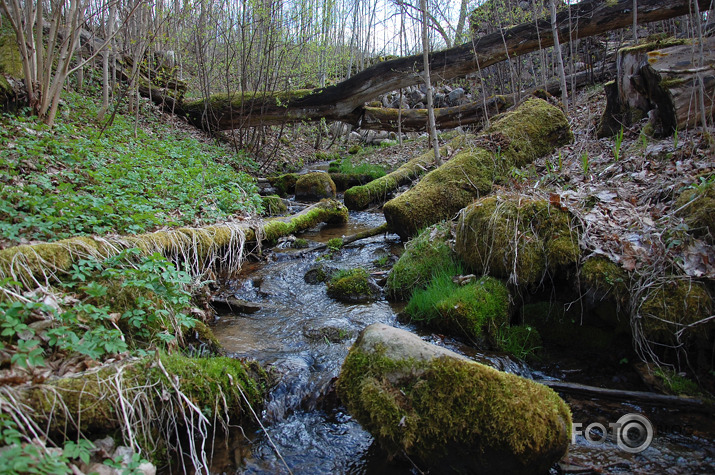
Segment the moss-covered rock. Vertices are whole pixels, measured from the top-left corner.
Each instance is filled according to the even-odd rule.
[[[518,285],[538,284],[548,272],[554,273],[568,266],[575,265],[580,254],[578,230],[571,223],[571,216],[566,212],[553,207],[546,201],[519,195],[483,197],[462,211],[457,228],[456,252],[477,274],[487,274],[506,279]]]
[[[499,329],[507,327],[509,322],[509,291],[503,283],[491,277],[486,277],[461,285],[453,282],[453,275],[442,273],[433,277],[429,285],[424,289],[417,289],[412,295],[404,312],[415,321],[443,332],[466,337],[472,341],[480,344],[488,339],[493,342]]]
[[[686,190],[680,196],[676,202],[676,209],[679,209],[679,215],[683,217],[689,228],[689,232],[698,237],[701,237],[711,243],[715,242],[715,235],[712,233],[715,228],[715,184],[711,182],[703,186]]]
[[[335,273],[327,285],[327,292],[330,297],[343,302],[352,303],[361,303],[376,299],[380,294],[380,289],[368,273],[364,268],[357,268],[349,270],[341,271]]]
[[[297,200],[318,201],[325,198],[335,198],[336,194],[336,186],[329,174],[320,172],[315,172],[302,175],[300,175],[295,184],[295,195]]]
[[[439,221],[452,218],[456,213],[474,200],[491,192],[494,182],[501,179],[511,167],[521,167],[550,152],[556,147],[571,141],[572,135],[566,118],[561,110],[540,99],[530,98],[512,112],[504,114],[483,134],[473,141],[473,147],[458,154],[443,165],[429,173],[413,188],[386,203],[383,208],[386,220],[392,231],[400,235],[404,239],[413,235],[420,229]]]
[[[262,197],[263,213],[264,216],[275,216],[285,214],[288,210],[286,205],[280,197],[276,195],[270,195]]]
[[[386,285],[386,290],[389,298],[399,300],[407,300],[415,289],[423,288],[428,284],[435,273],[447,267],[454,267],[456,260],[456,255],[448,243],[452,240],[451,227],[449,221],[428,227],[407,243],[404,252],[389,274]]]
[[[550,389],[535,382],[476,363],[446,349],[426,343],[414,334],[380,324],[374,324],[365,328],[351,349],[342,367],[337,386],[338,395],[351,413],[373,436],[382,447],[392,455],[405,454],[419,466],[443,473],[545,473],[567,450],[571,428],[571,416],[568,406]]]
[[[610,297],[621,303],[626,303],[629,293],[629,277],[627,272],[623,268],[604,257],[595,256],[590,258],[585,261],[581,268],[581,279],[584,290],[593,292],[596,298],[600,300]]]
[[[364,185],[372,181],[373,177],[369,174],[347,173],[330,172],[330,176],[335,184],[338,191],[344,191],[353,187]]]
[[[284,197],[295,194],[295,185],[299,175],[292,173],[289,173],[267,178],[269,182],[275,189],[279,196]]]
[[[707,370],[712,369],[713,334],[715,336],[715,321],[694,325],[712,315],[713,309],[712,298],[702,284],[688,279],[674,279],[649,290],[639,309],[639,320],[644,337],[651,342],[675,348],[680,347],[692,355],[691,363],[695,364],[701,369]]]

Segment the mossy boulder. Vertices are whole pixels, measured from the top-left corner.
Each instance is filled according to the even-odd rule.
[[[299,176],[295,184],[295,195],[297,200],[318,201],[325,198],[335,198],[336,194],[336,186],[329,174],[320,172],[314,172]]]
[[[274,187],[279,196],[284,197],[295,194],[295,185],[299,175],[292,173],[284,174],[268,178],[269,183]]]
[[[701,324],[696,324],[712,315],[713,309],[712,298],[703,285],[689,279],[673,279],[649,290],[639,309],[639,320],[644,338],[660,346],[683,349],[691,354],[691,362],[706,371],[712,369],[713,336],[715,335],[715,322],[711,320]]]
[[[565,454],[570,439],[571,415],[568,406],[550,389],[535,382],[482,365],[441,347],[426,343],[414,334],[382,324],[373,324],[363,330],[343,363],[337,385],[337,393],[349,411],[389,454],[397,456],[404,454],[420,467],[443,473],[544,473]]]
[[[490,193],[495,182],[500,181],[512,167],[522,167],[572,140],[572,135],[566,118],[561,110],[540,99],[530,98],[512,112],[504,114],[483,134],[472,141],[472,147],[456,155],[443,165],[424,176],[420,182],[411,189],[386,203],[383,208],[386,220],[391,230],[405,239],[413,235],[420,229],[439,221],[452,218],[461,209],[467,206],[475,199]]]
[[[453,281],[453,276],[447,273],[442,273],[435,276],[426,288],[415,290],[404,311],[412,320],[440,331],[465,337],[480,346],[484,346],[487,341],[494,342],[498,331],[509,325],[509,292],[505,284],[491,277],[484,277],[461,285]]]
[[[573,226],[570,214],[552,206],[548,201],[519,195],[494,196],[480,199],[461,212],[457,228],[456,251],[460,258],[478,274],[487,274],[506,279],[517,285],[539,284],[548,274],[554,275],[565,268],[575,265],[580,255],[578,230]]]
[[[270,195],[262,197],[263,213],[264,216],[275,216],[285,214],[288,210],[286,205],[280,197],[276,195]]]
[[[350,303],[362,303],[374,300],[380,295],[380,288],[365,269],[361,268],[357,268],[349,270],[345,270],[335,273],[327,285],[327,293],[330,297],[343,302]]]
[[[710,243],[714,243],[715,235],[712,234],[715,227],[715,186],[712,182],[700,187],[686,190],[680,196],[676,202],[676,209],[679,209],[679,215],[683,217],[691,232],[694,236],[703,238]]]
[[[386,285],[386,290],[389,298],[397,300],[407,300],[415,289],[424,288],[430,281],[434,273],[446,267],[454,265],[456,255],[449,244],[452,239],[450,222],[442,222],[426,228],[406,244],[404,252],[389,274]]]

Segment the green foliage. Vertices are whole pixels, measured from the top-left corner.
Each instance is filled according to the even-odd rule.
[[[63,449],[48,448],[38,439],[30,440],[18,426],[8,413],[0,413],[0,447],[2,447],[2,456],[0,456],[0,473],[11,475],[18,474],[73,474],[70,463],[88,463],[90,459],[90,452],[94,445],[88,440],[80,439],[76,442],[70,440],[65,443]]]
[[[327,241],[326,245],[330,251],[335,251],[339,250],[343,247],[343,242],[342,238],[333,238]]]
[[[615,161],[619,161],[620,157],[621,146],[623,141],[623,135],[624,131],[622,126],[614,138],[615,142],[613,148],[613,152]]]
[[[386,171],[384,167],[366,162],[360,163],[354,163],[358,160],[348,157],[338,161],[332,162],[329,167],[329,172],[333,173],[337,173],[357,175],[365,175],[374,180],[386,175]]]
[[[0,301],[0,342],[12,350],[11,363],[19,367],[36,367],[45,365],[45,357],[53,352],[76,353],[98,360],[104,357],[132,350],[141,352],[143,348],[154,345],[166,347],[175,343],[187,329],[192,328],[197,321],[188,315],[191,303],[187,289],[192,280],[187,273],[176,269],[173,264],[158,253],[142,258],[138,249],[130,249],[102,261],[83,259],[72,265],[68,278],[62,284],[65,293],[60,300],[72,304],[61,310],[39,301]],[[41,332],[36,332],[28,324],[39,320],[53,321],[53,325]]]
[[[405,251],[393,268],[388,277],[386,287],[387,292],[390,297],[396,299],[407,300],[414,290],[426,287],[435,273],[456,267],[456,257],[447,242],[451,235],[448,221],[434,225],[423,230],[405,246]]]
[[[654,370],[655,376],[662,380],[665,387],[669,393],[676,395],[697,396],[702,395],[696,382],[676,372],[666,368],[659,367]]]
[[[375,293],[371,287],[369,281],[369,274],[366,269],[360,267],[352,269],[338,271],[327,284],[327,292],[330,297],[343,301],[350,302],[359,302],[369,300]]]
[[[132,120],[120,114],[102,135],[97,120],[97,107],[91,99],[68,92],[64,96],[72,112],[66,117],[59,115],[52,131],[33,117],[0,115],[0,234],[5,244],[17,244],[23,239],[51,241],[77,235],[117,233],[134,234],[150,231],[166,225],[197,225],[215,222],[241,212],[253,212],[261,208],[254,181],[245,173],[236,171],[234,167],[251,165],[248,159],[231,155],[218,146],[205,144],[160,122],[146,110],[143,116],[145,121],[135,135]]]
[[[589,172],[589,158],[588,153],[589,152],[585,151],[581,153],[581,164],[582,170],[584,175],[587,175]]]
[[[520,359],[526,359],[535,356],[542,346],[542,342],[541,337],[537,329],[528,325],[519,325],[517,326],[503,326],[498,328],[495,337],[498,347],[503,351],[505,351]]]
[[[481,340],[487,337],[493,337],[500,327],[508,325],[509,295],[507,288],[498,280],[488,277],[484,277],[475,282],[460,285],[453,282],[453,276],[462,272],[458,265],[450,269],[445,269],[434,276],[426,288],[415,290],[404,311],[415,320],[441,330],[447,330],[474,340]]]

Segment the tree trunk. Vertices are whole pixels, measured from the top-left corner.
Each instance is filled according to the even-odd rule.
[[[608,136],[618,131],[621,126],[628,126],[648,116],[655,135],[662,136],[673,134],[676,129],[685,129],[713,117],[713,94],[715,90],[715,38],[703,38],[704,62],[700,65],[698,41],[676,40],[668,44],[653,43],[620,50],[617,58],[618,76],[615,83],[607,87],[607,104],[599,130],[599,136]],[[700,103],[700,79],[703,84],[704,112]]]
[[[382,62],[357,74],[337,85],[319,89],[273,94],[246,94],[230,100],[224,95],[213,96],[207,100],[188,101],[176,109],[187,116],[191,122],[201,127],[207,127],[201,122],[207,107],[212,110],[213,128],[222,129],[267,125],[315,119],[342,120],[357,125],[362,114],[364,104],[381,94],[422,82],[423,60],[421,54]],[[432,69],[439,72],[441,80],[468,74],[497,63],[510,57],[522,55],[555,44],[550,19],[546,18],[537,21],[521,24],[507,30],[487,35],[468,43],[430,54],[429,59]],[[556,20],[558,33],[565,41],[587,37],[632,25],[632,16],[622,13],[632,9],[632,0],[621,0],[617,2],[605,2],[593,0],[580,3],[571,7],[573,35],[569,35],[568,12],[557,13]],[[657,21],[688,14],[690,9],[688,0],[640,0],[638,4],[637,18],[639,23]],[[703,10],[709,8],[710,0],[697,0]]]
[[[490,193],[495,182],[506,175],[511,167],[521,167],[565,144],[573,138],[566,118],[561,110],[538,98],[531,98],[514,110],[493,123],[489,129],[472,141],[470,145],[442,166],[426,175],[416,186],[385,204],[383,210],[390,229],[404,239],[411,237],[419,230],[444,219],[452,219],[457,212],[477,198]]]

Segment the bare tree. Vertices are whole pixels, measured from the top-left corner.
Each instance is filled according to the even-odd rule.
[[[430,138],[434,152],[435,158],[435,162],[438,166],[442,164],[439,148],[435,122],[433,97],[432,92],[429,63],[429,49],[427,4],[427,0],[421,0],[422,16],[422,32],[423,54],[423,59],[424,65],[423,70],[424,80],[427,91],[428,123]]]

